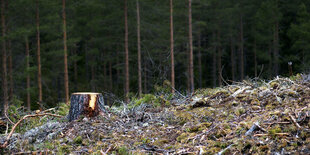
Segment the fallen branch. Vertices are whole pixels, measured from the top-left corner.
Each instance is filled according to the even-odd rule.
[[[264,123],[262,124],[267,125],[280,124],[290,124],[292,122],[272,122],[270,123]]]
[[[298,129],[302,129],[302,127],[297,123],[295,118],[289,113],[289,116],[291,120]]]
[[[287,133],[276,133],[273,135],[282,136],[288,136],[291,134]],[[272,134],[256,134],[252,136],[255,136],[253,137],[264,136],[268,136]]]
[[[253,132],[254,131],[257,129],[259,129],[265,132],[268,132],[266,130],[259,125],[259,122],[255,122],[252,126],[245,134],[245,136],[250,136]]]
[[[217,155],[222,155],[223,154],[233,146],[236,144],[232,144],[230,145],[218,153]]]
[[[56,117],[62,117],[62,116],[54,114],[48,113],[37,113],[39,114],[27,115],[26,115],[15,124],[12,128],[8,136],[7,137],[5,142],[1,145],[0,144],[0,148],[5,148],[8,144],[8,143],[16,128],[22,121],[26,119],[31,117],[46,116],[46,115]]]

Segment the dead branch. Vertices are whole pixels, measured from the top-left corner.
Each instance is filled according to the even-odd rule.
[[[245,136],[250,136],[253,132],[254,131],[257,129],[259,129],[265,132],[268,132],[266,130],[259,125],[259,122],[255,122],[252,126],[245,134]]]
[[[264,123],[262,124],[267,125],[280,124],[290,124],[292,122],[272,122],[270,123]]]
[[[291,120],[298,129],[299,129],[303,128],[297,123],[295,118],[289,113],[289,116]]]
[[[8,143],[16,128],[22,121],[28,118],[32,117],[47,116],[45,115],[56,117],[62,117],[62,116],[54,114],[48,113],[37,113],[39,114],[27,115],[26,115],[15,124],[12,128],[8,136],[7,137],[5,142],[3,143],[5,144],[0,145],[0,148],[5,148],[8,144]]]
[[[276,133],[273,135],[282,136],[288,136],[291,134],[287,133]],[[264,136],[268,136],[272,134],[256,134],[252,136],[255,136],[253,137]]]
[[[7,120],[13,125],[16,124],[12,121],[11,120],[7,115],[7,112],[4,113],[4,114]]]
[[[233,146],[236,144],[232,144],[230,145],[218,153],[217,155],[222,155],[223,154]]]

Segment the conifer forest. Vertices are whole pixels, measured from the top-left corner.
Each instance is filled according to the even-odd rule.
[[[0,98],[0,154],[139,154],[310,154],[310,1],[306,0],[75,0],[0,0],[0,54],[1,93]]]

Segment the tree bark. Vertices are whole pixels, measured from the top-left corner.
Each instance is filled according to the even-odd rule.
[[[68,117],[70,122],[78,118],[82,115],[89,117],[93,117],[97,116],[100,112],[104,112],[104,102],[103,95],[100,93],[87,93],[81,92],[83,93],[73,93],[71,96],[71,103]]]
[[[189,69],[190,85],[190,92],[193,92],[194,90],[194,74],[193,57],[193,48],[192,31],[192,11],[191,6],[192,0],[188,0],[188,9],[189,13],[188,11],[189,25],[189,47],[190,51],[189,56]]]
[[[144,93],[148,93],[147,88],[147,64],[145,59],[144,61]]]
[[[74,84],[75,82],[74,86],[76,92],[78,88],[78,71],[77,60],[74,60]],[[74,51],[74,55],[77,55],[77,53],[75,49]]]
[[[127,12],[127,0],[124,0],[124,10],[125,26],[125,37],[124,35],[125,39],[124,38],[125,42],[125,95],[126,103],[129,103],[129,95],[128,97],[129,93],[129,59],[128,42],[128,29]]]
[[[141,76],[142,71],[141,66],[141,50],[140,35],[140,13],[139,0],[136,1],[137,13],[137,38],[138,54],[138,90],[140,98],[142,94],[142,74]]]
[[[8,58],[9,64],[8,62],[9,66],[9,73],[8,71],[9,77],[9,100],[11,103],[13,96],[14,83],[13,80],[13,66],[12,57],[11,42],[12,41],[8,40],[8,46],[7,48],[9,56]]]
[[[27,107],[28,111],[31,111],[31,103],[30,88],[30,73],[29,75],[30,62],[29,47],[28,36],[25,37],[26,51],[26,66],[27,82],[26,86],[27,88]]]
[[[104,56],[103,61],[104,59],[103,64],[103,73],[104,77],[103,79],[104,81],[103,80],[104,87],[104,91],[107,91],[108,90],[107,81],[108,77],[107,79],[107,69],[106,60],[106,56],[104,53],[104,55],[103,58]]]
[[[274,32],[273,47],[274,50],[273,51],[274,61],[273,59],[274,65],[273,65],[274,67],[274,73],[275,75],[273,76],[277,76],[279,73],[279,24],[277,20],[274,26]]]
[[[95,72],[95,67],[93,63],[91,66],[91,90],[94,91],[96,90],[95,84],[96,86],[95,81],[95,74],[96,70]],[[104,77],[105,79],[106,77],[106,71]],[[104,83],[107,83],[105,81],[107,80],[104,80]],[[105,63],[104,66],[105,68]]]
[[[199,88],[202,88],[202,69],[201,54],[201,33],[200,28],[199,26],[198,41],[198,65],[199,79]]]
[[[37,42],[37,56],[38,72],[38,81],[39,97],[39,101],[38,101],[40,109],[42,109],[42,90],[41,73],[41,61],[40,44],[40,25],[39,20],[40,22],[39,13],[39,4],[38,0],[36,0],[36,28],[37,34],[36,32]]]
[[[170,47],[171,63],[171,88],[172,86],[171,93],[174,94],[175,92],[175,77],[174,60],[174,34],[173,17],[173,0],[170,0]]]
[[[68,71],[68,67],[67,52],[68,54],[67,49],[67,39],[66,22],[66,14],[65,7],[66,1],[64,0],[62,0],[62,9],[63,25],[63,35],[64,51],[64,77],[65,93],[65,101],[67,105],[69,102],[69,84]]]
[[[222,51],[221,47],[220,34],[219,30],[218,29],[217,36],[217,41],[219,45],[218,46],[218,51],[217,60],[217,64],[218,66],[217,65],[218,71],[218,82],[219,86],[222,86]]]
[[[116,81],[117,85],[116,84],[117,88],[118,91],[119,88],[119,84],[121,83],[120,80],[120,74],[121,76],[120,69],[117,67],[116,68],[116,75],[117,83]],[[118,54],[119,56],[119,52],[117,51],[116,51],[116,56],[117,54],[116,58],[116,62],[117,66],[120,64],[119,58]]]
[[[271,43],[272,45],[271,41],[268,46],[268,53],[269,61],[268,66],[269,78],[271,78],[273,73],[272,72],[272,47]]]
[[[216,87],[216,80],[217,82],[216,77],[216,69],[217,71],[216,63],[217,65],[216,58],[216,53],[217,49],[215,35],[216,35],[214,31],[213,33],[213,39],[214,43],[213,41],[214,44],[212,56],[212,81],[213,87]]]
[[[2,107],[2,115],[6,114],[7,113],[8,105],[8,96],[7,79],[7,64],[6,59],[7,61],[6,46],[6,42],[5,40],[6,36],[6,32],[5,15],[5,0],[1,0],[1,16],[2,34],[2,65],[3,69],[2,78],[2,85],[3,97],[4,103]]]
[[[259,76],[256,74],[258,74],[257,71],[257,49],[256,45],[257,47],[256,42],[256,37],[254,40],[254,69],[255,77]]]
[[[244,16],[240,15],[240,77],[242,82],[244,78],[244,45],[243,30],[243,17]]]
[[[235,65],[235,51],[233,42],[233,38],[231,34],[230,36],[230,46],[231,56],[230,54],[231,58],[231,69],[232,81],[235,81],[236,80],[235,75],[236,68]]]
[[[113,62],[109,61],[109,76],[110,80],[109,78],[110,83],[109,87],[110,86],[109,88],[111,93],[112,91],[113,93],[113,80],[112,67],[112,63]]]

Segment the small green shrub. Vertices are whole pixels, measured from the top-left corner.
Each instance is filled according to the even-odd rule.
[[[144,94],[141,98],[138,99],[134,99],[132,103],[134,107],[138,106],[142,104],[149,104],[155,106],[153,107],[168,106],[170,105],[170,102],[162,96],[156,96],[152,94]]]

